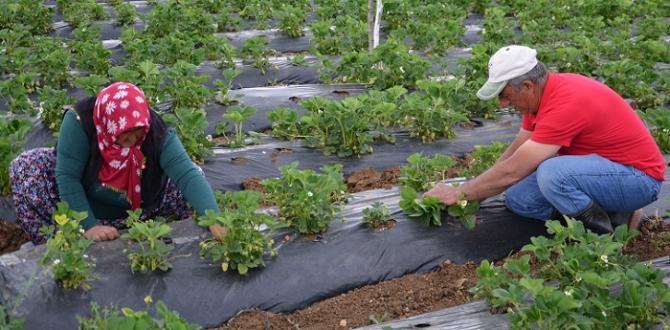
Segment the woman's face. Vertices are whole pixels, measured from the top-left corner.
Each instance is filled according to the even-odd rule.
[[[126,131],[118,136],[115,143],[125,148],[133,146],[143,137],[144,133],[144,127],[135,127]]]

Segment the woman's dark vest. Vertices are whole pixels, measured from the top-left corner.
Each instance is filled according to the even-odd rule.
[[[163,144],[168,129],[166,124],[155,111],[150,110],[150,129],[141,147],[141,150],[145,157],[145,168],[142,174],[142,202],[141,207],[146,211],[151,211],[158,207],[160,203],[163,190],[164,190],[167,180],[166,176],[159,163]],[[97,179],[102,163],[102,158],[98,149],[97,136],[93,120],[93,113],[96,97],[91,97],[78,102],[75,106],[75,110],[78,115],[83,128],[88,138],[90,147],[89,152],[89,159],[82,178],[82,184],[85,190],[89,189]]]

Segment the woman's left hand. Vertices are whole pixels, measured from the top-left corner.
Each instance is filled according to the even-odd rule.
[[[214,225],[209,226],[209,229],[212,234],[214,238],[221,241],[226,235],[227,233],[227,228],[224,227],[218,224],[214,224]]]

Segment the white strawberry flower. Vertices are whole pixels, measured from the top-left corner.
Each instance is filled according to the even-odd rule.
[[[127,100],[123,100],[120,104],[121,109],[127,109],[130,104]]]
[[[310,191],[308,191],[307,194],[310,198],[311,197],[313,196],[313,193]]]
[[[116,103],[112,101],[108,103],[106,107],[106,114],[109,115],[116,109]]]
[[[462,201],[458,201],[458,205],[462,208],[465,208],[467,206],[468,202],[467,200],[460,200]]]
[[[120,90],[115,94],[113,98],[117,100],[120,99],[125,98],[128,94],[128,92],[124,90]]]
[[[114,168],[115,169],[119,169],[121,165],[121,162],[117,160],[113,160],[109,162],[110,167]]]
[[[121,116],[119,119],[118,125],[120,130],[126,129],[125,128],[127,124],[127,121],[125,116]]]
[[[53,263],[54,266],[59,264],[61,261],[60,259],[55,259]]]

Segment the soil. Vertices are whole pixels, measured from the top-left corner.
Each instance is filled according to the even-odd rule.
[[[389,189],[398,184],[398,181],[400,177],[400,171],[398,167],[389,168],[384,170],[381,172],[372,167],[366,168],[352,172],[345,180],[349,193],[357,192],[374,189]]]
[[[264,194],[268,192],[267,191],[260,182],[263,180],[262,178],[257,176],[252,176],[254,177],[250,177],[243,180],[242,185],[245,190],[247,190],[259,192]]]
[[[245,158],[239,157],[235,157],[231,158],[231,163],[235,164],[236,165],[243,165],[247,163],[249,161]]]
[[[631,240],[624,248],[624,253],[632,256],[641,261],[649,260],[670,255],[670,223],[664,222],[662,218],[650,218],[642,224],[640,231],[640,235]]]
[[[476,284],[476,264],[471,262],[463,265],[457,265],[445,260],[437,271],[423,274],[411,274],[403,277],[356,289],[335,297],[316,303],[305,309],[288,314],[278,314],[261,311],[246,311],[233,318],[228,324],[216,329],[347,329],[371,324],[371,316],[380,321],[402,318],[465,303],[471,299],[468,289]]]
[[[388,219],[379,225],[374,227],[369,225],[368,223],[368,226],[372,229],[376,231],[380,231],[389,230],[395,227],[397,221],[393,219]]]
[[[293,152],[292,149],[286,148],[276,148],[271,154],[271,159],[272,163],[275,163],[280,154],[285,153],[291,153]]]
[[[29,241],[27,237],[23,232],[19,225],[13,223],[0,220],[0,254],[8,253],[15,251],[19,249],[21,245]]]

